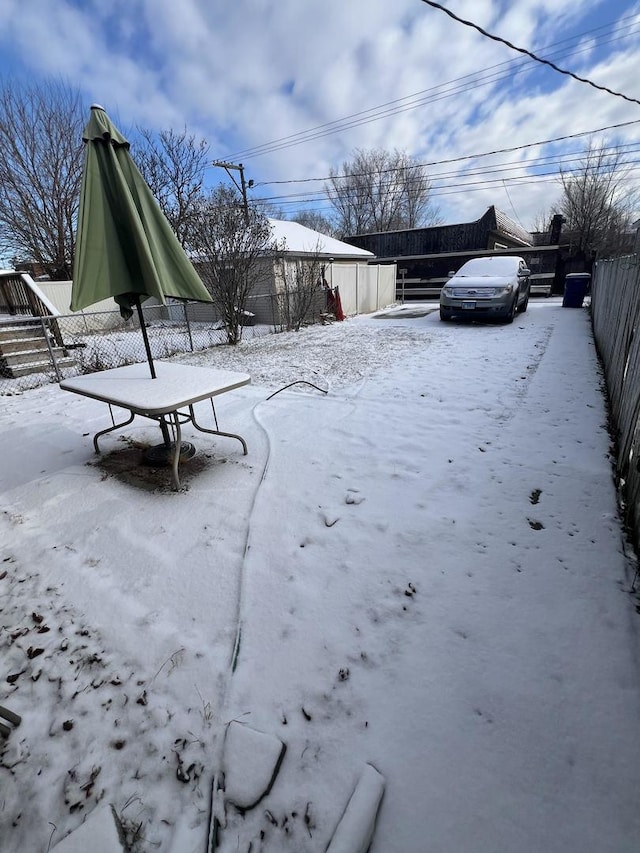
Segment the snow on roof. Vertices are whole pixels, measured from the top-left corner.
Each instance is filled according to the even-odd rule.
[[[317,252],[321,255],[337,259],[342,258],[371,258],[375,257],[374,253],[351,245],[292,221],[273,219],[269,218],[269,222],[272,227],[273,238],[278,241],[285,241],[287,251],[293,254],[313,254]]]
[[[494,206],[496,221],[499,230],[516,240],[520,241],[524,246],[532,246],[532,239],[531,234],[518,224],[508,217],[505,213]]]

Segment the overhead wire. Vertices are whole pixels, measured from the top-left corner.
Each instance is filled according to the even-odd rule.
[[[245,159],[290,147],[412,109],[504,78],[508,74],[513,77],[515,62],[508,61],[478,72],[460,77],[439,86],[424,90],[313,128],[249,149],[245,149],[231,158],[242,155]],[[453,172],[430,176],[431,196],[444,195],[486,188],[491,184],[501,183],[508,195],[506,179],[518,183],[551,182],[544,177],[554,174],[557,181],[557,173],[541,172],[538,176],[524,175],[488,179],[484,181],[460,184],[460,174]],[[457,163],[505,153],[510,153],[622,128],[638,123],[639,119],[530,143],[486,152],[419,164],[411,163],[407,168],[428,167]],[[556,66],[551,62],[485,31],[473,23],[458,18],[441,5],[424,0],[462,23],[479,30],[482,34],[501,42],[530,58],[597,88],[640,104],[640,102],[600,86]],[[513,170],[567,162],[568,157],[578,157],[578,153],[516,162],[512,164],[497,164],[489,168],[468,169],[462,174],[466,177],[496,174]],[[262,198],[260,202],[277,202],[281,204],[312,204],[327,199],[327,192],[322,190]],[[356,173],[326,177],[257,182],[254,187],[282,184],[299,184],[357,177]],[[597,44],[607,44],[628,36],[629,28],[619,37],[617,33],[623,22],[636,16],[630,15],[616,21],[609,39],[601,40]],[[607,28],[607,24],[556,43],[552,47],[571,42]],[[459,189],[450,190],[450,185],[439,183],[455,176]],[[528,60],[522,60],[516,67],[515,73],[520,73],[530,66]],[[468,80],[476,81],[474,85],[465,88],[461,83]],[[496,70],[506,65],[510,67],[504,74]],[[574,53],[591,48],[587,45],[576,49]],[[448,90],[442,87],[458,85]],[[419,176],[417,180],[424,180],[424,176]],[[433,93],[430,98],[424,96]]]
[[[453,172],[443,173],[430,181],[429,192],[430,200],[442,195],[451,195],[481,189],[486,190],[499,187],[518,186],[548,183],[558,183],[563,165],[571,165],[564,173],[569,175],[579,173],[588,159],[588,152],[578,152],[566,157],[537,158],[536,166],[540,171],[534,174],[513,174],[514,170],[528,167],[526,163],[505,164],[487,169],[476,169],[461,174]],[[284,207],[294,205],[298,207],[313,205],[313,209],[318,209],[318,203],[329,202],[328,194],[321,190],[311,192],[265,197],[260,201]],[[398,186],[390,182],[379,187],[391,201],[402,196],[406,186]],[[623,165],[629,175],[636,172],[639,161],[626,159]],[[612,162],[599,167],[602,174],[619,168],[619,163]],[[630,149],[625,152],[627,156],[638,153],[639,143],[623,147]],[[560,166],[560,170],[547,171],[549,166]],[[322,209],[331,210],[330,203],[323,205]],[[604,151],[610,151],[612,155],[617,151],[615,147]]]
[[[587,78],[582,77],[568,70],[564,69],[524,48],[519,47],[505,39],[489,32],[474,22],[461,18],[442,5],[432,0],[421,0],[426,4],[445,13],[454,20],[464,25],[475,29],[486,37],[503,44],[516,51],[529,57],[537,62],[548,66],[560,74],[566,75],[580,82],[587,84],[595,89],[599,90],[632,103],[640,105],[640,100],[598,84]]]
[[[433,198],[435,199],[463,194],[476,193],[499,188],[502,186],[501,182],[494,182],[493,186],[485,183],[461,187],[459,185],[445,188],[434,193]],[[517,186],[521,187],[526,186],[553,184],[557,184],[557,175],[554,174],[550,177],[541,177],[528,180],[522,179],[517,182]],[[331,213],[333,210],[332,206],[326,201],[319,204],[311,199],[309,207],[305,207],[305,210],[318,213]],[[301,202],[285,202],[278,203],[277,207],[285,208],[294,205],[297,210],[301,208]],[[634,173],[638,172],[638,169],[633,169]]]
[[[461,181],[470,178],[488,176],[501,176],[497,180],[510,179],[514,171],[549,168],[551,166],[571,166],[570,172],[579,170],[588,159],[590,148],[573,151],[520,160],[495,163],[488,166],[471,167],[463,171],[449,170],[427,176],[430,186],[430,191],[433,195],[442,183],[448,180],[453,181],[462,186]],[[309,203],[315,200],[321,200],[328,197],[325,187],[320,189],[262,197],[262,201],[285,203]],[[618,153],[627,156],[638,152],[640,142],[604,146],[599,149],[604,156],[611,157]],[[395,184],[394,170],[385,170],[385,174],[389,172],[389,180],[380,182],[379,189],[383,191],[392,191]],[[424,175],[420,175],[415,179],[404,180],[403,186],[426,180]],[[526,176],[535,178],[535,174]]]
[[[445,195],[451,195],[464,192],[490,189],[494,187],[504,186],[507,180],[511,186],[530,185],[536,183],[558,183],[558,171],[543,171],[535,175],[513,175],[506,177],[501,176],[479,180],[464,180],[465,177],[481,177],[481,174],[466,176],[449,176],[446,182],[433,184],[430,189],[430,198]],[[260,202],[268,202],[280,205],[298,205],[322,201],[327,198],[326,194],[320,197],[310,198],[307,193],[294,196],[277,196],[262,198]],[[635,173],[640,166],[640,160],[630,160],[625,162],[625,167],[629,173]],[[388,194],[392,199],[403,192],[402,188],[394,189],[389,187]],[[616,166],[609,167],[605,166],[600,169],[603,174],[615,170]]]
[[[505,153],[511,153],[539,146],[552,144],[621,128],[640,123],[640,119],[629,121],[606,126],[590,130],[573,133],[535,142],[522,144],[469,155],[462,155],[457,157],[411,164],[410,168],[418,166],[425,168],[487,157]],[[297,183],[324,182],[334,178],[343,179],[361,176],[365,173],[355,173],[341,175],[296,179],[291,179],[255,182],[254,187]],[[396,172],[397,168],[391,168],[383,171]]]
[[[510,61],[491,68],[499,68],[506,65],[511,67],[503,73],[494,72],[490,76],[478,77],[478,72],[458,78],[423,91],[388,103],[389,104],[403,104],[394,108],[385,104],[340,120],[322,125],[317,128],[287,137],[282,138],[282,142],[267,143],[252,149],[246,149],[232,156],[236,158],[250,159],[279,151],[368,124],[447,99],[461,93],[465,93],[489,84],[499,82],[507,78],[512,78],[528,69],[529,65],[528,61],[521,62],[519,68],[513,69],[514,62]],[[463,81],[476,78],[474,85],[467,85]],[[423,96],[415,100],[409,100],[419,95]],[[455,88],[445,88],[457,83]],[[435,93],[430,96],[424,96],[429,92]],[[315,133],[314,130],[323,130]],[[588,46],[581,49],[587,50]]]
[[[517,63],[512,59],[490,67],[420,91],[306,130],[249,148],[242,149],[228,156],[232,159],[249,159],[301,144],[331,135],[423,106],[490,83],[498,82],[508,76],[512,77],[516,73],[521,73],[530,67],[529,60],[523,60]],[[622,28],[622,23],[636,16],[629,15],[616,21],[610,38],[598,43],[605,44],[628,37],[630,28]],[[606,24],[593,28],[578,35],[554,43],[549,47],[556,47],[580,40],[610,26]],[[589,50],[589,44],[573,51],[576,53]],[[474,81],[475,85],[470,86],[463,81]],[[508,66],[503,74],[497,70]],[[548,54],[553,57],[560,50]],[[445,89],[457,84],[456,88]],[[621,30],[623,35],[617,35]],[[561,52],[566,52],[566,46]],[[483,79],[481,75],[488,75]]]

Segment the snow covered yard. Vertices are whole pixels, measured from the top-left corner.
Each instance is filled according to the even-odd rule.
[[[159,441],[152,424],[140,420],[104,441],[105,455],[95,458],[90,437],[109,423],[106,405],[47,387],[1,400],[0,567],[2,672],[0,702],[24,717],[0,754],[0,847],[3,852],[52,850],[100,802],[114,803],[135,850],[187,853],[205,850],[212,776],[221,767],[224,729],[231,719],[279,737],[288,748],[269,797],[244,815],[229,807],[217,850],[312,853],[325,850],[364,764],[372,763],[387,780],[372,851],[467,853],[507,851],[636,851],[640,834],[635,798],[640,778],[638,620],[611,475],[606,417],[587,313],[537,301],[511,326],[443,325],[436,315],[361,318],[173,359],[248,371],[254,383],[219,399],[220,428],[240,432],[250,445],[245,458],[234,443],[185,431],[199,452],[183,471],[184,492],[172,493],[167,472],[138,466],[142,446]],[[298,385],[267,399],[274,391],[301,378],[329,392]]]

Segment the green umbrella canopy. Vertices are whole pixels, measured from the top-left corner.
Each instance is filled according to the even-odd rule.
[[[103,109],[95,104],[83,134],[86,145],[75,255],[71,305],[71,310],[76,311],[112,296],[119,305],[122,315],[127,318],[131,316],[133,306],[154,295],[163,305],[166,297],[212,302],[210,297],[130,155],[128,142],[112,123]]]

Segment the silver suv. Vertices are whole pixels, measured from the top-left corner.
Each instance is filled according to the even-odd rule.
[[[472,318],[499,319],[511,324],[517,312],[523,313],[527,310],[530,288],[530,273],[523,258],[515,256],[487,256],[467,261],[443,286],[440,297],[440,319],[445,321],[455,318]]]

